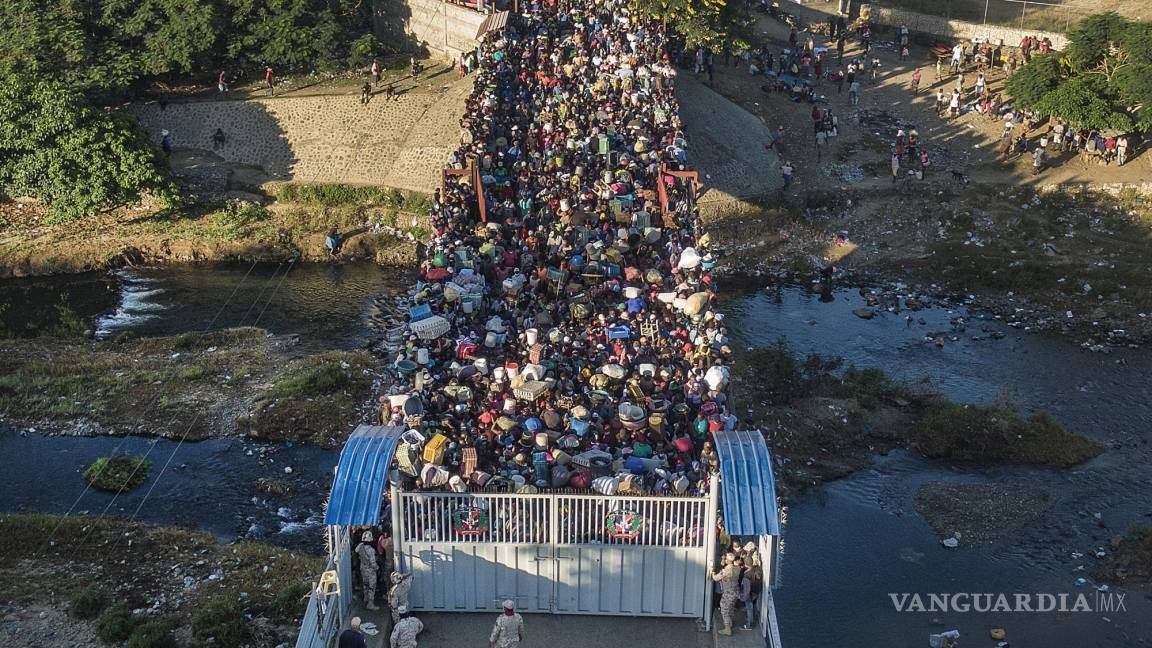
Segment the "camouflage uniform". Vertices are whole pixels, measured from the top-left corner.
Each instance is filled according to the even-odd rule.
[[[364,603],[368,609],[378,609],[374,602],[378,573],[378,568],[376,552],[373,543],[368,540],[359,544],[356,548],[356,553],[359,558],[359,566],[363,589]]]
[[[722,634],[730,634],[733,623],[733,613],[738,602],[739,588],[739,581],[741,573],[740,567],[732,563],[727,563],[720,571],[713,574],[712,579],[719,583],[721,588],[720,612],[724,627],[721,631]]]
[[[501,614],[494,625],[490,638],[490,644],[499,648],[517,648],[522,640],[524,631],[524,623],[520,614],[514,613],[510,615]]]
[[[421,621],[413,617],[405,617],[395,624],[390,637],[390,648],[417,648],[416,636],[423,630],[423,625]]]
[[[393,583],[390,591],[388,595],[388,601],[391,611],[393,623],[398,623],[400,619],[400,609],[408,607],[408,596],[412,586],[411,574],[402,574],[398,572],[394,572],[391,577]]]

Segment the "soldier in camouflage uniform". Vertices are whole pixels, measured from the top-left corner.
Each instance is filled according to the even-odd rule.
[[[370,610],[375,610],[379,609],[374,600],[375,598],[378,573],[378,566],[374,540],[370,531],[364,531],[362,538],[362,542],[357,546],[355,551],[359,559],[359,566],[362,584],[365,607]]]
[[[719,583],[721,589],[720,610],[723,626],[718,632],[722,635],[730,635],[732,631],[733,615],[739,596],[739,582],[741,574],[741,568],[734,554],[727,554],[724,559],[724,566],[712,575],[713,580]]]

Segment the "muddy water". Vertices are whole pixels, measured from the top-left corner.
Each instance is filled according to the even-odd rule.
[[[365,318],[371,298],[386,288],[406,286],[406,277],[394,270],[385,270],[367,261],[344,264],[300,264],[288,268],[288,264],[237,264],[225,263],[124,270],[113,273],[0,281],[0,303],[9,305],[0,312],[0,322],[11,335],[37,335],[59,325],[62,311],[81,319],[100,339],[126,333],[141,335],[163,335],[255,324],[276,333],[300,333],[302,346],[309,349],[360,347],[368,331]]]
[[[1135,638],[1152,637],[1152,600],[1140,592],[1122,590],[1126,611],[1075,613],[897,612],[888,593],[957,593],[1022,593],[1083,594],[1095,609],[1104,596],[1091,580],[1096,548],[1108,549],[1109,538],[1135,523],[1152,524],[1152,411],[1152,389],[1142,377],[1152,371],[1152,354],[1138,349],[1101,354],[1082,351],[1065,339],[1026,334],[962,308],[937,307],[913,313],[885,313],[868,321],[851,312],[866,305],[856,290],[840,290],[830,302],[797,287],[740,295],[724,307],[734,340],[742,349],[771,343],[781,336],[798,352],[838,355],[859,366],[878,367],[907,380],[929,380],[950,397],[963,402],[986,402],[1008,393],[1026,410],[1047,409],[1069,428],[1115,446],[1088,464],[1066,471],[987,466],[950,466],[898,452],[878,459],[873,469],[805,494],[789,503],[777,598],[785,645],[818,648],[838,646],[927,645],[927,635],[956,627],[964,635],[963,645],[989,645],[988,628],[1004,627],[1013,646],[1126,646]],[[1054,495],[1055,504],[1045,517],[1001,541],[949,550],[942,547],[932,529],[915,511],[914,496],[921,484],[936,481],[993,483],[1045,489]]]
[[[0,462],[6,467],[0,473],[0,510],[121,516],[137,515],[137,519],[158,524],[184,526],[207,531],[224,541],[240,538],[258,539],[315,552],[323,551],[320,505],[329,489],[338,453],[314,448],[254,444],[233,438],[181,444],[171,440],[136,437],[55,437],[0,429]],[[148,481],[139,488],[120,495],[87,488],[81,474],[96,458],[120,452],[149,459],[152,465]],[[291,485],[290,493],[280,496],[267,495],[256,488],[257,478],[282,479]]]
[[[0,510],[63,513],[67,511],[129,516],[139,507],[139,519],[164,525],[182,525],[206,530],[224,540],[246,537],[320,552],[321,505],[329,490],[338,452],[307,448],[252,444],[232,438],[179,445],[174,441],[142,438],[77,438],[25,434],[0,428]],[[51,332],[64,321],[79,321],[99,338],[123,334],[164,335],[256,324],[278,334],[299,334],[302,350],[363,347],[368,331],[366,319],[374,296],[393,287],[406,287],[409,279],[366,262],[340,265],[298,265],[285,275],[286,265],[219,264],[124,270],[116,273],[0,281],[0,320],[7,335],[36,335]],[[148,484],[120,496],[86,489],[81,473],[95,458],[118,452],[148,456],[154,467]],[[286,479],[293,491],[288,496],[268,496],[253,487],[260,477]],[[158,480],[160,468],[171,459],[171,465]]]

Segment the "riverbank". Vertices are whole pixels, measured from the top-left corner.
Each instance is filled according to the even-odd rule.
[[[1098,455],[1105,449],[1095,441],[1064,429],[1046,413],[1022,414],[1008,401],[983,405],[960,405],[941,396],[929,384],[901,384],[880,370],[845,367],[839,358],[810,355],[801,359],[781,341],[772,346],[751,350],[739,358],[733,381],[746,414],[743,425],[764,430],[778,456],[778,480],[789,490],[797,490],[846,476],[869,465],[875,456],[902,446],[930,458],[960,463],[1001,463],[1059,467],[1071,467]]]
[[[915,311],[920,301],[946,299],[988,312],[1023,330],[1063,332],[1096,351],[1110,345],[1145,344],[1152,336],[1152,277],[1145,272],[1143,260],[1152,255],[1152,201],[1132,190],[1112,194],[1100,191],[1037,190],[1029,188],[977,185],[961,188],[936,183],[912,194],[892,194],[890,190],[868,189],[809,192],[799,202],[768,208],[747,205],[740,211],[714,215],[709,229],[724,251],[728,271],[737,275],[812,280],[823,267],[834,266],[838,283],[881,284],[892,289],[877,291],[877,302],[896,311]]]
[[[32,200],[22,200],[0,203],[0,278],[67,274],[132,266],[232,260],[249,261],[329,261],[333,258],[325,244],[326,234],[334,227],[344,237],[336,258],[342,260],[369,259],[386,266],[403,267],[414,265],[417,242],[427,238],[426,220],[430,202],[428,195],[380,187],[273,183],[257,188],[223,191],[203,199],[201,193],[182,209],[164,210],[148,203],[66,223],[46,224],[44,212]]]
[[[215,645],[269,648],[294,640],[311,581],[322,567],[322,559],[259,543],[243,542],[222,546],[208,534],[179,528],[154,527],[115,518],[0,513],[0,601],[0,644],[90,646],[117,644],[135,633],[152,633],[189,645],[204,645],[215,635]],[[175,645],[156,642],[139,645]]]
[[[853,106],[846,90],[829,80],[817,81],[818,106],[837,115],[837,135],[818,148],[812,134],[811,104],[791,101],[788,93],[766,90],[766,77],[749,75],[747,63],[717,64],[712,89],[785,134],[778,161],[789,160],[796,169],[790,190],[704,212],[711,235],[725,249],[725,263],[738,273],[793,272],[806,279],[831,264],[853,283],[901,283],[912,293],[955,297],[1018,322],[1021,328],[1064,331],[1093,348],[1152,340],[1152,280],[1143,269],[1152,249],[1152,188],[1147,181],[1149,152],[1142,150],[1124,167],[1088,161],[1070,153],[1056,154],[1041,174],[1033,176],[1026,156],[1003,161],[997,153],[1003,124],[970,111],[951,119],[936,114],[933,98],[937,88],[949,93],[957,80],[952,76],[935,77],[931,52],[916,45],[907,61],[882,43],[868,54],[882,61],[877,80],[861,80],[860,101]],[[916,132],[931,161],[923,180],[893,183],[889,161],[899,130]],[[773,51],[787,46],[788,25],[757,13],[756,32]],[[844,64],[864,53],[854,38],[847,43]],[[986,73],[993,95],[1003,87],[999,70]],[[920,68],[924,79],[919,93],[910,92],[911,75]],[[763,147],[765,141],[734,142],[733,148]],[[1044,124],[1031,133],[1034,142],[1049,126]],[[760,170],[778,177],[778,164]]]
[[[0,340],[0,422],[21,429],[40,429],[66,435],[141,435],[190,440],[243,435],[263,440],[287,441],[338,449],[349,431],[365,416],[377,376],[376,358],[366,351],[298,352],[296,336],[272,336],[262,329],[247,327],[206,333],[135,339],[128,337],[94,342],[73,337]]]

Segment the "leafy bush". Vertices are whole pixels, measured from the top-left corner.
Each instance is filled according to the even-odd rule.
[[[0,137],[0,196],[33,196],[47,205],[50,222],[55,223],[93,215],[104,210],[136,202],[142,193],[148,192],[173,205],[179,199],[166,162],[138,124],[130,116],[100,109],[93,105],[76,89],[60,81],[40,80],[13,74],[0,79]]]
[[[119,455],[99,458],[86,469],[83,476],[89,482],[98,489],[116,492],[125,492],[138,487],[147,480],[151,466],[150,462],[142,458]]]
[[[127,606],[123,604],[119,604],[105,610],[98,619],[96,627],[96,633],[99,639],[105,643],[112,644],[118,644],[130,638],[136,625],[136,621]]]
[[[431,196],[418,192],[406,192],[398,189],[373,186],[358,186],[339,184],[307,184],[285,183],[276,190],[276,198],[282,202],[324,207],[351,206],[378,207],[389,207],[417,214],[427,214],[431,207]]]
[[[269,610],[270,614],[274,619],[286,622],[291,622],[305,611],[306,603],[306,596],[309,591],[308,585],[301,583],[296,583],[280,591],[276,596]]]
[[[104,590],[97,585],[89,585],[73,593],[69,600],[69,610],[73,617],[84,619],[91,619],[96,617],[103,611],[107,604],[107,596]]]
[[[352,68],[362,68],[370,66],[374,58],[378,57],[384,50],[382,44],[377,40],[373,34],[367,33],[354,40],[350,44],[350,49],[348,63]]]
[[[284,379],[276,383],[271,390],[271,396],[280,398],[317,396],[337,392],[349,384],[349,377],[346,369],[336,362],[328,362],[314,367],[310,367],[297,374]]]
[[[168,622],[153,621],[137,626],[128,639],[127,648],[177,648],[177,643],[172,631],[172,627]]]
[[[220,209],[212,213],[209,217],[213,231],[210,235],[228,240],[234,240],[247,237],[252,233],[254,226],[270,219],[271,215],[264,206],[253,202],[241,200],[231,200]]]
[[[243,609],[237,604],[229,601],[215,600],[202,607],[193,614],[192,621],[192,631],[194,636],[200,639],[207,639],[214,638],[218,645],[227,646],[234,646],[243,643],[247,636],[247,628]]]

